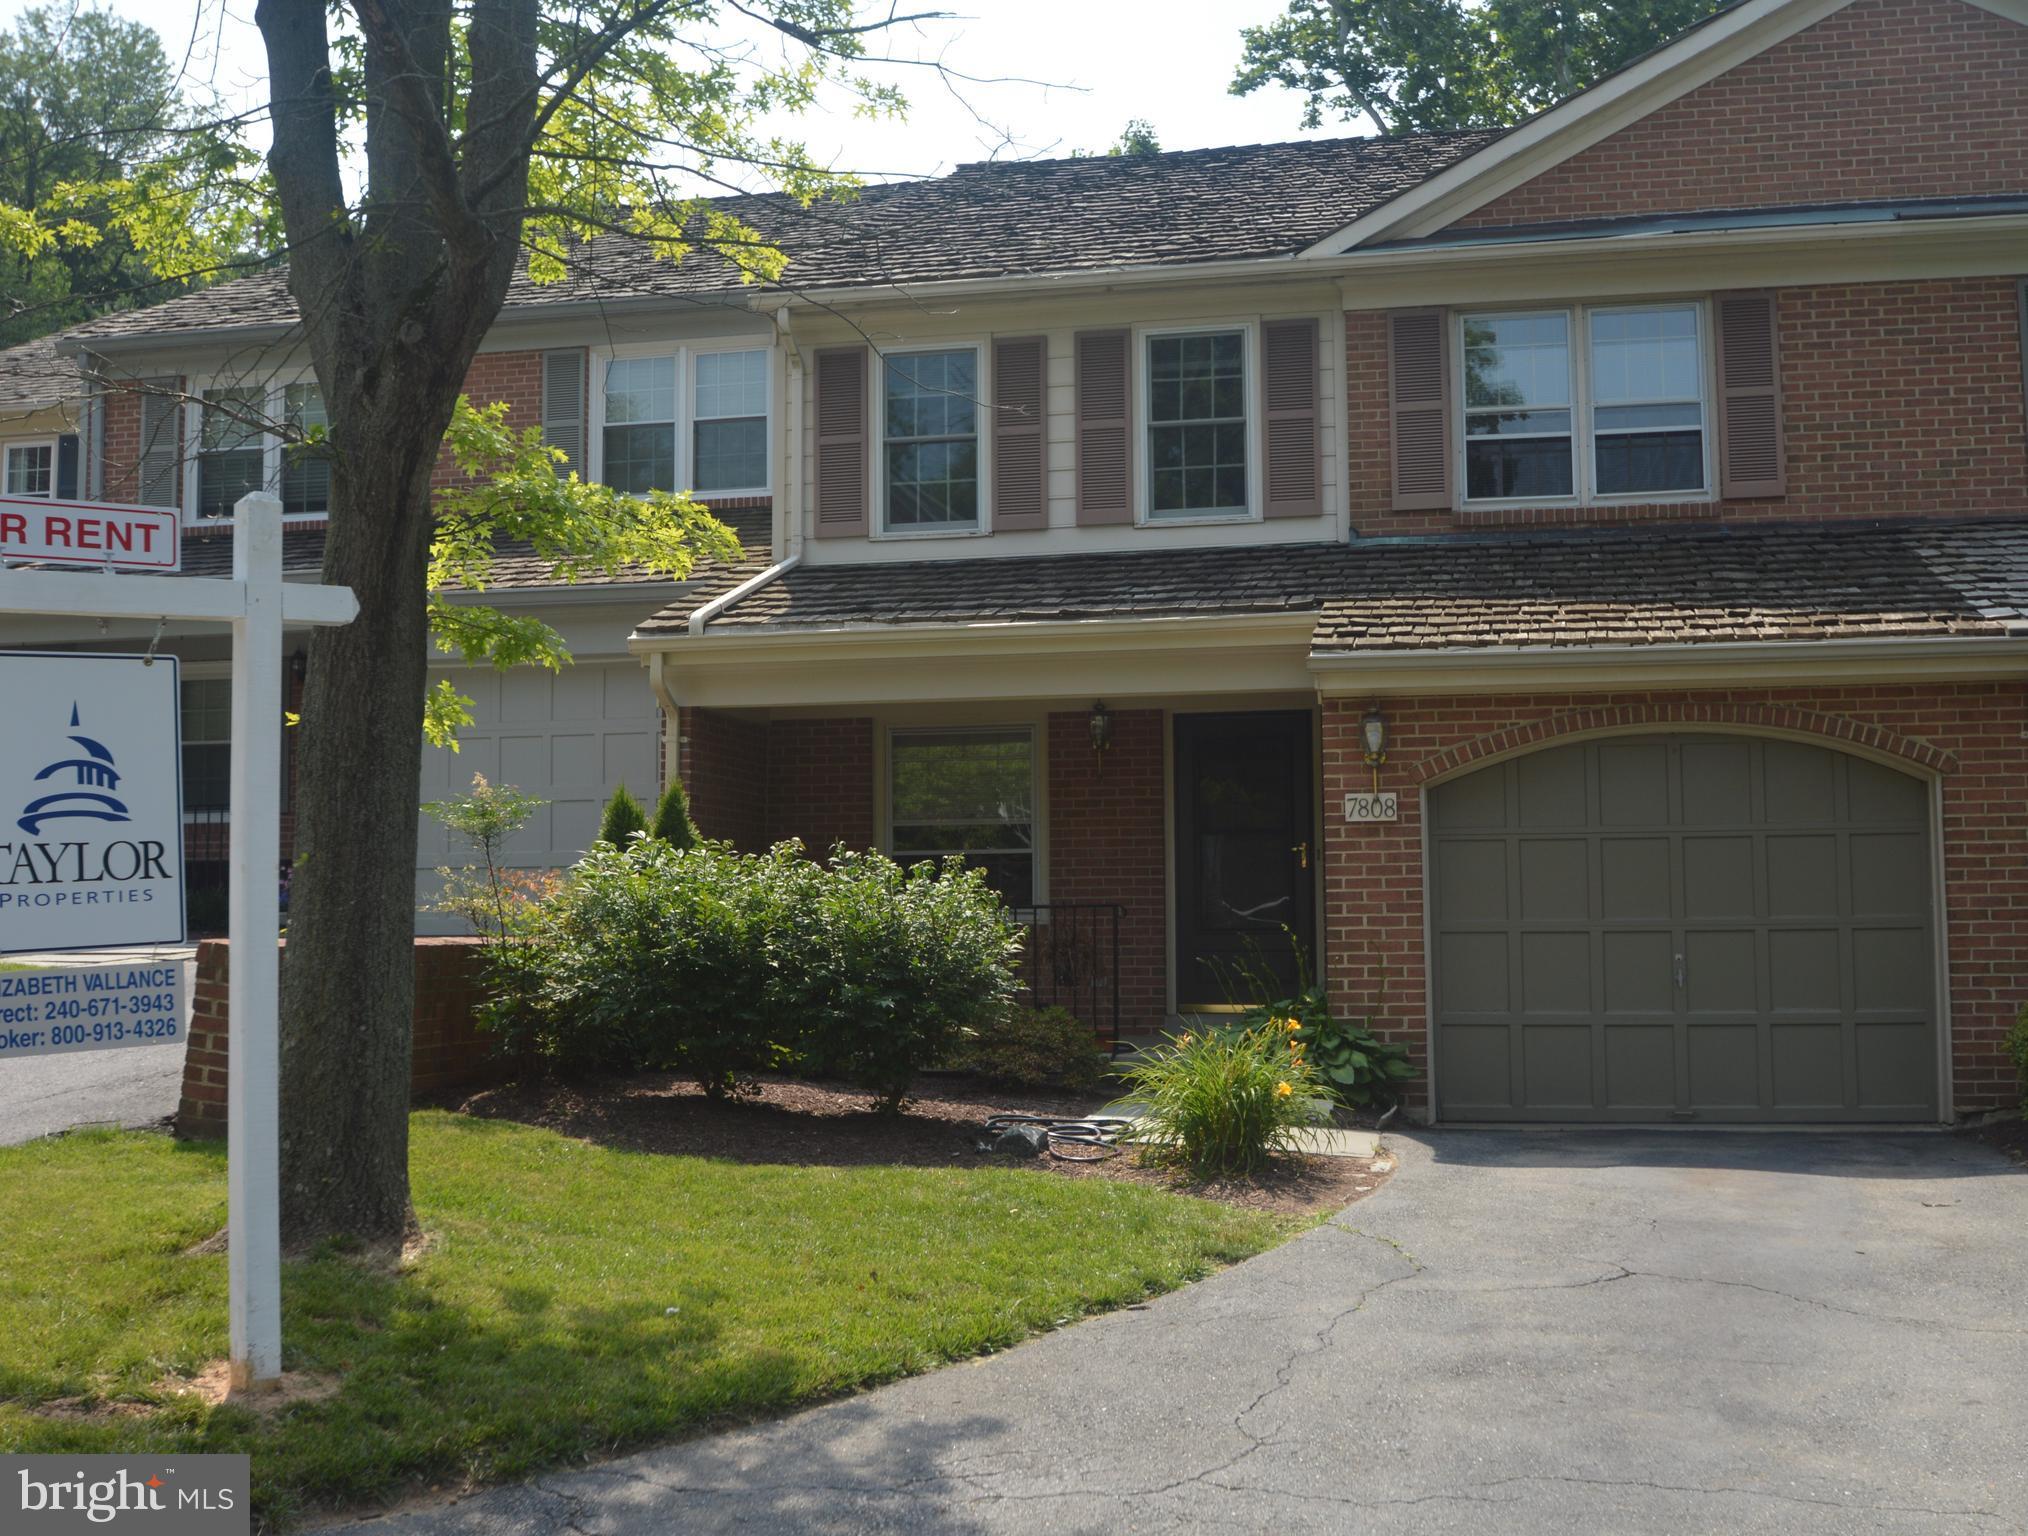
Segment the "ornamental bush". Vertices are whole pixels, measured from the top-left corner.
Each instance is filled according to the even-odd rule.
[[[897,1112],[917,1072],[948,1057],[965,1032],[996,1016],[1012,998],[1021,939],[1018,924],[981,871],[953,857],[940,866],[924,862],[905,869],[883,855],[839,848],[812,887],[815,899],[792,913],[796,936],[778,978],[785,1007],[793,1010],[806,1031],[800,1057],[805,1071],[839,1077],[876,1092],[887,1112]]]
[[[1011,1007],[973,1030],[962,1040],[947,1064],[993,1085],[1026,1089],[1048,1088],[1078,1093],[1101,1092],[1110,1082],[1111,1059],[1098,1042],[1092,1026],[1061,1007],[1038,1009]]]
[[[1292,1151],[1300,1130],[1328,1118],[1329,1100],[1292,1020],[1244,1028],[1182,1034],[1143,1054],[1127,1072],[1128,1096],[1146,1106],[1136,1133],[1146,1157],[1179,1161],[1200,1177],[1258,1172],[1274,1154]]]
[[[598,844],[626,849],[638,834],[647,833],[648,825],[646,814],[638,801],[623,784],[618,786],[604,808],[598,838]]]
[[[597,844],[530,917],[524,939],[495,965],[488,1021],[517,1056],[574,1071],[677,1070],[720,1096],[761,1070],[793,1070],[840,1076],[878,1092],[885,1108],[897,1108],[918,1071],[947,1055],[963,1032],[1004,1007],[1013,990],[1017,927],[981,872],[958,865],[905,871],[880,855],[839,852],[828,869],[808,860],[794,841],[753,856],[707,841],[687,850],[648,836],[621,847]]]

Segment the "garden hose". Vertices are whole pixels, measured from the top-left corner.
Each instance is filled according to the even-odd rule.
[[[1063,1118],[1014,1114],[991,1116],[984,1124],[990,1139],[1018,1126],[1034,1126],[1045,1132],[1049,1154],[1061,1160],[1083,1162],[1098,1161],[1117,1155],[1120,1150],[1118,1142],[1132,1130],[1135,1121],[1124,1117],[1098,1116]]]

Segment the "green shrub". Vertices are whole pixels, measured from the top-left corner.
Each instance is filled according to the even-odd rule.
[[[1061,1007],[1036,1010],[1012,1007],[974,1030],[957,1048],[949,1064],[995,1085],[1019,1088],[1047,1088],[1079,1093],[1099,1092],[1109,1083],[1111,1059],[1098,1043],[1092,1027]]]
[[[882,855],[839,849],[813,885],[814,901],[792,913],[796,932],[777,977],[783,1004],[804,1026],[802,1062],[806,1071],[842,1077],[879,1095],[884,1110],[897,1111],[918,1071],[948,1058],[963,1033],[999,1013],[1011,997],[1020,942],[1018,924],[980,871],[953,858],[940,867],[925,863],[905,869]]]
[[[1296,1023],[1295,1038],[1304,1045],[1326,1093],[1338,1103],[1354,1108],[1385,1107],[1399,1099],[1398,1085],[1418,1075],[1403,1046],[1378,1039],[1363,1022],[1335,1017],[1322,987],[1311,986],[1294,997],[1255,1007],[1245,1016],[1241,1027]]]
[[[2028,1118],[2028,1004],[2024,1004],[2006,1038],[2005,1045],[2014,1063],[2022,1094],[2021,1111],[2024,1118]]]
[[[701,839],[690,814],[684,789],[680,780],[672,781],[659,800],[649,831],[652,837],[678,849],[688,849],[697,846]]]
[[[597,842],[624,850],[629,847],[637,833],[647,833],[648,827],[645,812],[623,783],[617,788],[604,809]]]
[[[1248,1028],[1183,1034],[1144,1054],[1126,1073],[1129,1095],[1146,1106],[1139,1133],[1147,1155],[1177,1159],[1200,1177],[1257,1172],[1275,1153],[1290,1151],[1300,1130],[1327,1117],[1329,1106],[1321,1081],[1293,1029],[1264,1024]]]
[[[684,851],[653,840],[637,840],[629,849],[597,844],[538,912],[525,945],[513,952],[497,981],[492,1021],[514,1048],[579,1071],[678,1070],[695,1077],[712,1095],[733,1090],[742,1076],[783,1065],[793,1048],[794,1027],[778,1027],[774,1004],[788,909],[806,902],[816,871],[786,847],[767,856],[744,857],[713,845]]]

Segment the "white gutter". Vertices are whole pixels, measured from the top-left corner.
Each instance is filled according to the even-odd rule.
[[[727,592],[701,605],[690,614],[688,621],[689,635],[702,636],[709,622],[731,606],[785,574],[800,564],[800,554],[794,554],[778,562]]]

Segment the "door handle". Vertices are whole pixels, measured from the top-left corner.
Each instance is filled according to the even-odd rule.
[[[1299,861],[1299,868],[1305,870],[1309,869],[1309,845],[1306,841],[1292,846],[1291,851],[1297,854]]]
[[[1685,988],[1687,983],[1687,969],[1684,955],[1679,953],[1674,956],[1673,975],[1676,989],[1681,990]]]

